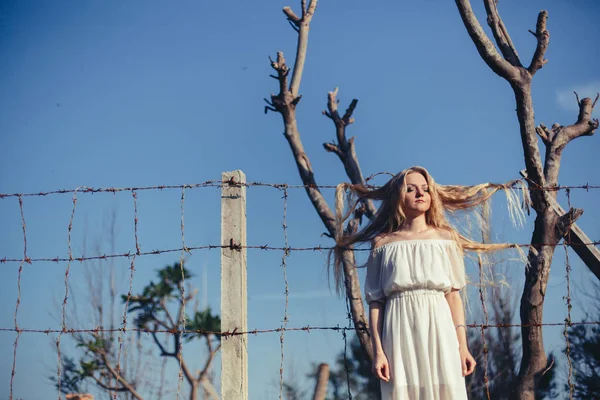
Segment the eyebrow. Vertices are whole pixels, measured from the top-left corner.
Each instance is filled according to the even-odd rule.
[[[418,185],[412,184],[408,184],[405,186],[411,186],[415,187]],[[428,187],[428,184],[424,184],[422,185],[420,186],[422,187]]]

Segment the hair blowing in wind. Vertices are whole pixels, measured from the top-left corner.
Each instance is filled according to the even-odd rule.
[[[343,286],[342,262],[344,251],[353,249],[356,244],[371,243],[376,236],[390,234],[398,230],[406,220],[401,204],[406,191],[406,177],[412,173],[421,173],[427,182],[431,199],[431,205],[425,216],[427,225],[434,228],[448,231],[463,250],[479,252],[490,252],[515,247],[513,244],[495,243],[486,243],[472,239],[470,232],[488,238],[490,214],[490,200],[495,193],[501,190],[506,194],[510,217],[513,223],[521,225],[525,219],[523,209],[530,204],[529,193],[523,180],[515,180],[502,184],[486,183],[470,186],[437,184],[427,170],[420,166],[413,166],[398,173],[382,186],[377,188],[372,188],[362,184],[341,183],[337,186],[335,203],[337,228],[336,245],[333,250],[333,264],[330,255],[328,265],[332,268],[337,291],[340,293]],[[380,205],[375,217],[357,232],[353,233],[344,230],[343,225],[361,202],[368,200],[381,201]],[[448,215],[459,215],[462,225],[468,226],[459,233],[459,228],[449,222]],[[344,204],[347,203],[347,210],[344,214]],[[517,192],[521,191],[521,200]]]

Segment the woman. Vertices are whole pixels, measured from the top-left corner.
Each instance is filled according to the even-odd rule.
[[[501,189],[508,190],[514,182],[506,185],[484,184],[470,187],[437,185],[427,171],[421,167],[411,167],[401,172],[379,189],[370,190],[363,186],[343,184],[338,187],[338,224],[345,218],[341,218],[342,189],[349,188],[361,199],[382,200],[377,216],[362,231],[354,235],[338,237],[335,253],[336,278],[340,276],[342,250],[357,243],[371,242],[372,248],[367,265],[365,296],[369,306],[370,331],[374,354],[373,372],[381,381],[382,399],[439,400],[467,399],[464,377],[473,372],[476,363],[468,348],[463,304],[459,292],[466,284],[462,249],[486,251],[513,247],[505,244],[489,245],[475,242],[458,233],[447,221],[444,211],[456,211],[485,205],[492,194]],[[509,195],[509,203],[514,207],[515,199]]]

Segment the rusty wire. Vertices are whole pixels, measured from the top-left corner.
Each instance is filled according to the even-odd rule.
[[[288,193],[287,187],[284,186],[279,189],[283,191],[283,213],[282,226],[284,238],[284,244],[285,244],[282,256],[281,266],[282,270],[285,289],[285,304],[283,320],[282,322],[280,336],[280,351],[281,355],[280,364],[280,392],[279,396],[280,400],[283,400],[284,378],[284,335],[289,319],[288,311],[289,305],[289,286],[287,276],[287,259],[290,255],[287,228],[288,228],[287,221]]]
[[[310,247],[287,247],[263,245],[254,245],[225,244],[221,245],[207,245],[189,246],[179,248],[167,249],[157,249],[138,253],[140,254],[130,252],[114,254],[106,254],[84,257],[85,256],[71,258],[67,257],[48,257],[32,258],[28,257],[25,262],[30,264],[36,262],[52,262],[56,263],[76,261],[81,262],[93,260],[107,260],[113,258],[131,258],[135,256],[143,256],[156,255],[183,251],[187,253],[200,250],[225,249],[231,249],[240,250],[245,249],[275,251],[305,251],[322,252],[332,250],[333,246],[326,246],[318,245]],[[591,242],[581,243],[570,243],[569,246],[595,246],[600,245],[600,240],[596,240]],[[0,264],[12,262],[18,263],[24,260],[17,258],[9,258],[5,257],[0,259]],[[509,245],[513,248],[519,247],[528,248],[533,245],[529,243],[512,243]],[[544,243],[540,243],[535,246],[544,247],[551,246],[556,248],[556,244]],[[367,252],[371,249],[365,248],[353,248],[350,250],[361,252]]]
[[[346,327],[334,326],[307,326],[294,327],[263,329],[255,329],[246,331],[242,331],[235,329],[232,331],[215,331],[199,329],[190,330],[172,329],[152,329],[129,327],[126,331],[143,333],[190,334],[212,334],[224,338],[241,335],[255,335],[265,333],[280,333],[283,329],[285,332],[306,331],[304,332],[328,330],[341,332],[344,331],[367,331],[367,328]],[[78,329],[72,328],[64,330],[60,329],[35,329],[19,328],[20,333],[41,333],[45,334],[58,333],[68,334],[81,333],[101,333],[118,332],[124,328],[106,328],[96,327],[88,329]],[[517,324],[465,324],[469,328],[482,328],[486,329],[495,328],[499,329],[521,327],[564,327],[564,322],[557,322],[555,323]],[[600,321],[595,321],[583,320],[576,322],[571,322],[570,326],[585,325],[600,325]],[[0,332],[17,332],[16,328],[0,328]]]
[[[182,247],[180,255],[180,267],[182,279],[180,286],[182,306],[181,307],[181,313],[178,317],[177,325],[181,321],[184,332],[186,325],[186,305],[185,282],[184,261],[184,257],[186,249],[184,231],[185,224],[184,223],[184,215],[185,187],[181,187],[181,201],[180,205],[181,215],[181,220],[180,224],[181,232]],[[176,398],[178,400],[181,390],[183,382],[183,333],[179,332],[178,349],[175,349],[178,353],[179,368]]]
[[[17,282],[17,297],[14,316],[14,323],[17,334],[15,339],[13,351],[13,359],[10,383],[10,390],[9,399],[12,400],[13,396],[13,385],[16,367],[16,358],[19,339],[21,334],[18,323],[18,313],[21,300],[21,279],[24,262],[28,259],[27,252],[27,243],[26,226],[23,207],[23,199],[19,195],[18,199],[20,210],[24,245],[23,258],[19,266]]]
[[[482,255],[478,253],[479,280],[480,278],[479,293],[480,299],[485,320],[485,325],[489,325],[489,317],[486,304],[486,293],[487,295],[486,287],[484,283],[484,273]],[[480,328],[481,332],[482,350],[483,354],[484,374],[484,382],[487,399],[490,400],[491,398],[489,385],[488,370],[488,349],[485,334],[485,327],[483,323]]]
[[[571,356],[571,349],[568,331],[571,326],[571,311],[572,307],[571,300],[571,288],[570,275],[571,269],[568,252],[568,245],[571,244],[571,235],[570,230],[573,223],[572,217],[571,216],[568,235],[563,239],[563,243],[565,254],[566,284],[567,293],[565,299],[567,310],[567,316],[565,319],[564,330],[563,334],[565,339],[566,346],[565,350],[565,354],[567,358],[568,370],[568,375],[569,399],[572,400],[574,393],[574,386],[572,381],[573,367]],[[571,204],[570,189],[566,189],[566,193],[567,197],[569,210],[572,210]]]
[[[284,377],[284,344],[285,332],[320,330],[340,331],[344,342],[344,358],[349,398],[352,399],[347,356],[347,332],[363,330],[352,326],[352,319],[347,298],[346,305],[348,327],[332,326],[316,326],[288,327],[289,287],[287,276],[287,261],[291,251],[323,251],[332,249],[324,246],[302,247],[295,248],[289,245],[288,237],[287,214],[289,189],[302,189],[316,185],[294,185],[273,183],[253,182],[242,183],[229,181],[212,180],[196,184],[119,188],[100,188],[80,187],[70,190],[56,190],[47,192],[31,193],[0,194],[0,199],[16,197],[19,202],[24,245],[23,258],[1,258],[0,263],[19,262],[17,286],[18,291],[14,317],[14,328],[0,328],[0,332],[13,332],[17,334],[14,344],[13,361],[10,384],[10,400],[13,398],[13,383],[16,366],[16,358],[19,339],[23,333],[59,333],[56,342],[58,356],[57,377],[58,396],[61,400],[61,353],[60,342],[63,334],[87,333],[118,333],[119,348],[116,369],[120,372],[120,362],[123,345],[123,337],[128,331],[142,333],[163,333],[180,335],[178,353],[182,353],[183,335],[188,333],[211,334],[221,337],[225,340],[229,337],[240,335],[256,335],[260,333],[279,333],[281,353],[280,370],[280,399],[283,399]],[[251,249],[283,251],[281,264],[285,288],[285,306],[282,324],[279,328],[242,331],[237,330],[216,332],[205,330],[187,330],[185,310],[186,305],[184,263],[185,254],[197,250],[230,248],[234,250]],[[264,245],[243,245],[238,244],[187,246],[185,242],[184,206],[186,189],[205,187],[221,187],[227,184],[248,187],[273,187],[283,192],[283,233],[285,242],[283,247]],[[69,293],[68,279],[71,266],[74,261],[107,260],[114,258],[127,258],[131,260],[129,287],[121,328],[105,329],[101,327],[90,329],[77,329],[66,327],[66,310]],[[108,254],[86,257],[74,257],[72,247],[72,230],[78,200],[77,195],[86,193],[115,193],[131,191],[134,205],[134,225],[135,253]],[[132,291],[136,257],[179,252],[182,277],[181,289],[183,314],[181,328],[179,322],[174,329],[127,328],[127,310]],[[62,306],[62,328],[41,330],[37,329],[24,329],[19,326],[17,318],[21,299],[21,277],[24,264],[34,262],[66,262],[65,277],[65,294]],[[23,204],[23,197],[54,195],[73,193],[72,200],[73,204],[67,232],[68,242],[68,257],[51,257],[29,258],[27,251],[27,238]],[[138,237],[138,226],[137,195],[139,191],[181,189],[181,232],[182,248],[157,250],[142,252]],[[571,349],[568,334],[569,328],[576,325],[600,325],[600,321],[588,321],[572,322],[571,317],[570,266],[567,247],[575,245],[599,245],[600,241],[581,244],[572,243],[570,237],[562,243],[565,248],[567,291],[565,299],[567,308],[567,317],[563,323],[517,324],[490,324],[485,303],[485,293],[480,287],[479,291],[485,317],[485,324],[466,324],[470,328],[477,328],[481,330],[485,371],[484,376],[487,398],[490,399],[487,358],[488,354],[484,330],[491,328],[505,328],[531,326],[563,326],[566,345],[566,354],[569,368],[568,381],[571,399],[573,394]],[[565,190],[571,208],[570,190],[575,189],[599,189],[600,186],[586,184],[574,186],[559,186],[548,188],[529,188],[533,190],[541,190],[552,191]],[[177,399],[180,393],[183,381],[183,372],[182,357],[179,357],[179,373]],[[524,244],[513,243],[511,247],[531,247],[530,243]],[[335,189],[337,185],[323,185],[319,189]],[[482,266],[480,258],[480,280],[483,286]],[[164,362],[160,380],[164,382]],[[538,246],[557,246],[554,244],[541,244]],[[368,249],[352,249],[356,251],[368,251]],[[116,391],[112,396],[116,400]]]
[[[219,188],[225,185],[231,185],[249,187],[268,187],[294,189],[304,189],[308,188],[325,189],[336,189],[337,185],[309,185],[280,183],[248,182],[243,183],[218,180],[209,180],[201,183],[176,185],[165,185],[138,187],[127,187],[117,188],[113,187],[105,188],[81,187],[74,189],[65,189],[53,190],[45,192],[29,193],[0,193],[0,199],[15,197],[20,197],[45,196],[59,194],[66,194],[78,192],[81,193],[112,193],[138,191],[181,189],[190,189],[206,187],[214,187]],[[571,185],[547,187],[531,187],[527,190],[558,191],[568,189],[580,189],[588,191],[591,189],[600,189],[600,185],[595,185],[585,184],[583,185]],[[518,187],[514,187],[515,190],[523,190]]]

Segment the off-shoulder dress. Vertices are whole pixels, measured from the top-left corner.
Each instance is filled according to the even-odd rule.
[[[389,382],[381,381],[382,400],[467,400],[465,381],[462,376],[458,340],[450,309],[444,295],[452,289],[461,289],[466,285],[463,255],[456,241],[447,239],[416,239],[390,242],[372,250],[368,259],[365,286],[365,297],[367,302],[378,301],[386,303],[383,316],[382,345],[389,362],[391,378]]]

